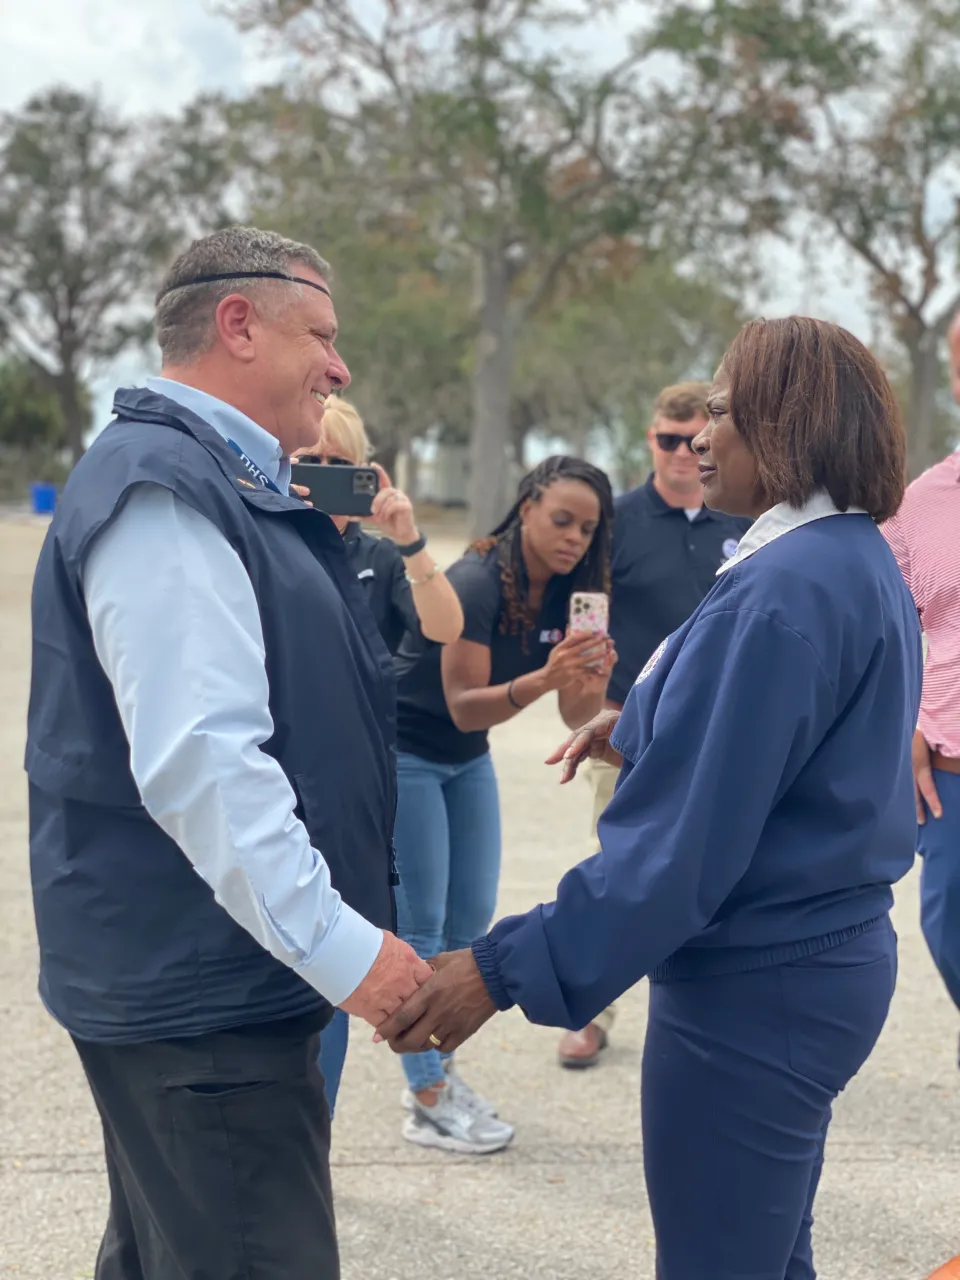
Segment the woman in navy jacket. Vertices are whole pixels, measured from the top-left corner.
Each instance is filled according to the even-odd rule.
[[[850,333],[821,321],[791,318],[750,323],[735,339],[713,384],[709,422],[696,443],[707,505],[756,520],[700,607],[646,665],[620,716],[606,712],[560,750],[566,782],[587,755],[624,762],[618,788],[598,827],[600,852],[565,875],[554,902],[500,922],[470,949],[437,958],[437,972],[379,1032],[400,1052],[430,1042],[449,1052],[496,1011],[517,1004],[533,1022],[573,1028],[582,1025],[645,974],[652,980],[642,1083],[645,1168],[657,1242],[659,1280],[813,1280],[810,1224],[832,1103],[870,1054],[887,1015],[897,970],[891,887],[912,865],[916,830],[909,746],[919,707],[922,661],[917,613],[877,523],[895,513],[904,489],[904,432],[893,393],[877,361]]]

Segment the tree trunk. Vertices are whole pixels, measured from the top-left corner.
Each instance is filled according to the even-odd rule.
[[[515,353],[515,339],[509,301],[509,268],[501,245],[497,242],[484,247],[480,260],[481,309],[473,384],[473,417],[470,447],[469,499],[471,532],[475,538],[487,534],[503,516],[507,500],[508,448],[510,421],[510,389]]]
[[[908,477],[912,480],[934,462],[934,428],[936,409],[936,398],[939,384],[938,335],[931,329],[924,329],[917,338],[907,344],[911,367],[910,397],[907,430],[907,455]]]
[[[520,471],[525,473],[527,469],[526,460],[526,445],[530,430],[529,425],[525,424],[515,424],[512,431],[513,459]]]
[[[85,451],[84,435],[86,426],[86,417],[80,391],[80,381],[75,371],[70,364],[65,362],[62,371],[56,378],[57,393],[64,419],[68,445],[74,466],[79,461]]]
[[[415,503],[420,497],[420,474],[419,457],[411,442],[403,452],[405,493]]]
[[[568,433],[568,445],[572,456],[586,459],[587,455],[589,442],[589,427],[584,421],[579,421]]]
[[[374,455],[374,460],[385,470],[395,484],[397,480],[397,462],[399,450],[395,442],[391,441],[377,448]]]

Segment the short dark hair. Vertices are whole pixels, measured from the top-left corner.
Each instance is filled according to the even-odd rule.
[[[721,364],[729,383],[729,409],[734,423],[756,459],[762,491],[773,503],[786,502],[798,509],[819,490],[826,490],[840,511],[860,506],[879,522],[894,515],[902,501],[906,480],[906,441],[901,412],[891,385],[877,359],[855,336],[837,325],[808,317],[792,316],[784,319],[750,321],[735,337]]]
[[[708,418],[707,398],[710,387],[705,383],[697,381],[687,381],[664,388],[658,395],[653,408],[653,419],[654,423],[661,418],[687,423],[697,417]]]
[[[312,247],[288,239],[274,232],[243,226],[230,226],[218,230],[192,243],[169,267],[156,297],[156,336],[165,364],[189,364],[211,347],[215,336],[214,316],[219,302],[231,294],[239,292],[261,299],[273,295],[282,306],[301,295],[303,286],[282,284],[280,293],[275,280],[235,278],[184,287],[197,276],[235,272],[289,272],[299,264],[314,270],[322,279],[330,279],[330,267]]]

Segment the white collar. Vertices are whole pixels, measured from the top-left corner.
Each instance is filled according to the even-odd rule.
[[[840,511],[826,491],[822,490],[814,494],[803,507],[798,509],[787,503],[779,503],[761,515],[740,540],[735,554],[722,565],[717,572],[718,576],[738,564],[775,539],[804,525],[826,517],[843,514],[856,515],[868,514],[862,508],[851,506],[844,512]]]

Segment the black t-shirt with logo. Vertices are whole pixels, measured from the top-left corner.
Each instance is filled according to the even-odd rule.
[[[344,534],[344,547],[351,565],[364,589],[381,634],[392,655],[396,654],[404,634],[409,631],[419,635],[419,621],[402,557],[392,541],[372,535],[362,530],[358,522],[350,522]]]
[[[448,576],[460,599],[465,616],[462,638],[488,646],[491,654],[490,686],[500,685],[545,666],[552,648],[562,639],[566,628],[570,583],[564,576],[556,576],[548,582],[537,624],[522,637],[502,634],[500,628],[503,597],[496,547],[484,556],[470,551],[449,569]],[[443,692],[441,674],[441,646],[409,631],[404,637],[396,658],[399,681],[398,700],[398,749],[431,761],[454,764],[465,763],[482,755],[489,749],[488,731],[460,732],[450,718]]]

